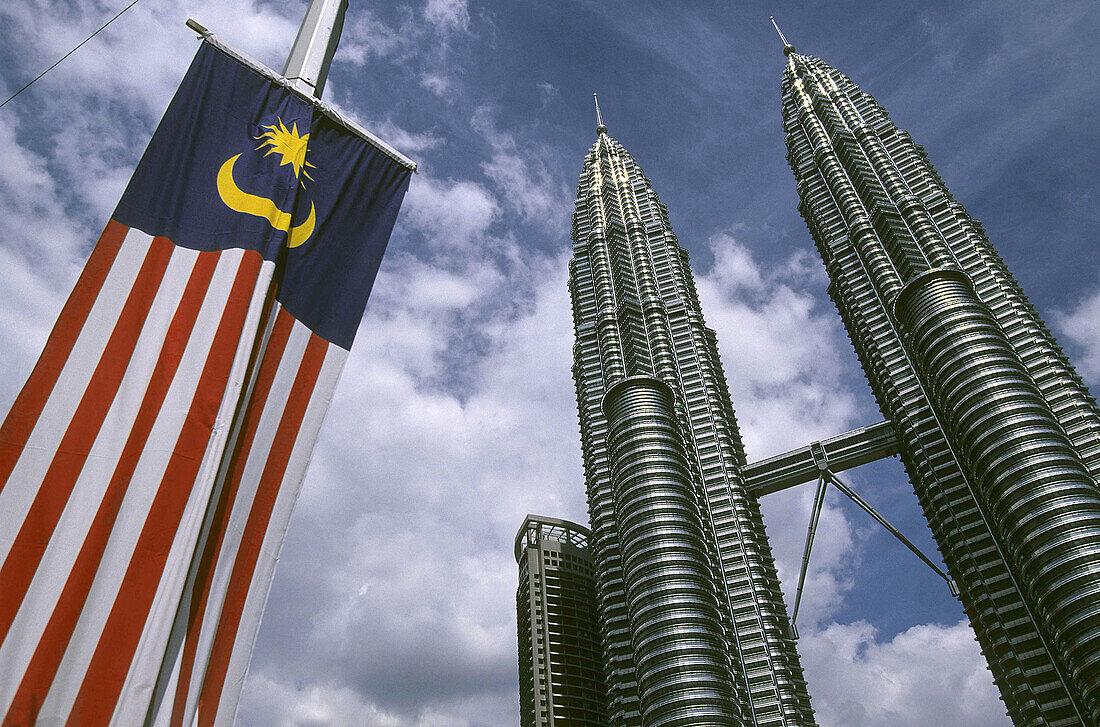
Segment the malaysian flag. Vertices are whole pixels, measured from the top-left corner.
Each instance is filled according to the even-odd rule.
[[[317,436],[410,178],[410,166],[320,105],[292,92],[268,71],[245,63],[209,40],[203,43],[62,311],[36,366],[0,429],[0,709],[4,725],[47,724],[194,725],[229,724],[233,718],[282,539]]]

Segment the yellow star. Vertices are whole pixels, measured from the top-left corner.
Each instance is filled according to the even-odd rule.
[[[264,156],[268,156],[275,153],[281,154],[280,166],[291,165],[296,178],[303,174],[308,179],[312,180],[308,173],[303,171],[303,167],[315,167],[305,160],[309,135],[299,136],[295,121],[290,130],[286,128],[281,119],[277,119],[277,124],[262,126],[266,131],[255,139],[263,139],[257,150],[270,147]]]

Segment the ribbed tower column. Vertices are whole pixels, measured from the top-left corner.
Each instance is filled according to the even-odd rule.
[[[690,467],[677,426],[673,390],[659,379],[632,376],[609,389],[602,404],[609,424],[608,444],[613,496],[623,558],[623,573],[643,722],[648,727],[687,727],[691,725],[742,725],[742,718],[733,693],[733,676],[712,580],[700,518],[692,492]]]
[[[979,299],[968,276],[956,270],[936,268],[909,281],[895,301],[895,313],[945,432],[959,452],[978,496],[1001,535],[1007,558],[1017,569],[1034,602],[1037,615],[1062,658],[1062,671],[1083,703],[1076,706],[1088,724],[1100,724],[1100,491],[986,305]]]

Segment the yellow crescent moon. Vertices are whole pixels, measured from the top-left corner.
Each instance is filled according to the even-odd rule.
[[[313,233],[315,225],[315,207],[311,200],[311,207],[310,212],[306,220],[298,226],[292,226],[288,232],[287,247],[292,248],[298,247],[307,241]]]
[[[217,173],[217,190],[223,202],[233,211],[265,218],[275,229],[288,233],[287,246],[292,249],[306,242],[313,233],[315,225],[315,207],[311,201],[311,209],[307,219],[299,225],[291,226],[291,213],[282,211],[272,200],[243,191],[236,185],[233,175],[234,166],[241,153],[225,161]]]

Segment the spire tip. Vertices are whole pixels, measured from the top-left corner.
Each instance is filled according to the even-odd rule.
[[[773,16],[768,16],[772,24],[779,36],[784,46],[784,54],[788,56],[795,52],[795,48],[787,39],[779,27]]]
[[[594,91],[593,96],[595,105],[597,121],[597,134],[606,133],[607,129],[603,122],[598,101],[598,96]]]

